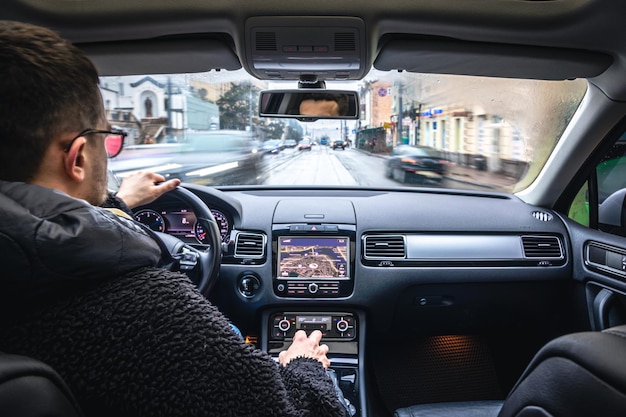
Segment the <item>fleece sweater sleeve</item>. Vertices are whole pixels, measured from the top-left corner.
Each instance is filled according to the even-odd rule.
[[[292,403],[296,406],[297,409],[308,410],[308,415],[313,416],[325,416],[329,415],[338,416],[344,415],[345,411],[344,407],[338,402],[332,382],[324,369],[317,360],[310,358],[298,358],[291,361],[284,367],[280,367],[282,379],[288,389],[288,394]]]
[[[231,329],[227,319],[198,292],[186,276],[153,268],[145,268],[135,273],[109,281],[38,308],[25,308],[0,326],[0,349],[33,357],[51,365],[66,381],[87,416],[150,416],[154,417],[235,416],[344,417],[345,413],[321,364],[314,360],[299,358],[284,367],[277,365],[268,354],[244,343]]]
[[[107,208],[115,208],[120,210],[132,217],[134,216],[132,210],[127,206],[125,202],[114,193],[108,191],[107,198],[100,207]]]

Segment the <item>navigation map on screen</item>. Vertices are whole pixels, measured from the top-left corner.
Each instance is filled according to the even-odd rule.
[[[348,278],[349,240],[347,237],[279,237],[278,278],[285,278],[343,279]]]

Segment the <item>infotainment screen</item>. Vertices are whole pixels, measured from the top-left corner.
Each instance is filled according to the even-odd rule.
[[[283,236],[278,238],[278,278],[289,279],[349,279],[349,237],[301,237]]]

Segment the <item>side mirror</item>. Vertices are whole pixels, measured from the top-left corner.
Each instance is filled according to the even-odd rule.
[[[599,205],[598,216],[599,226],[600,230],[621,236],[626,236],[626,188],[624,188],[614,192],[605,199],[604,202]]]
[[[356,91],[340,90],[325,90],[302,89],[298,90],[265,90],[260,93],[259,117],[290,118],[295,118],[301,121],[314,121],[320,119],[359,119],[359,99]]]

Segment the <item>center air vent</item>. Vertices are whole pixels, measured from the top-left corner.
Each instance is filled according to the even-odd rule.
[[[557,237],[551,236],[522,236],[524,255],[527,258],[563,258],[563,251],[561,242]]]
[[[405,258],[406,254],[406,248],[404,236],[400,235],[378,235],[374,236],[367,236],[364,238],[365,246],[365,258]]]
[[[234,256],[240,258],[260,258],[264,257],[265,251],[265,244],[266,240],[265,235],[261,234],[247,233],[239,233],[236,238],[235,248],[235,252]]]

